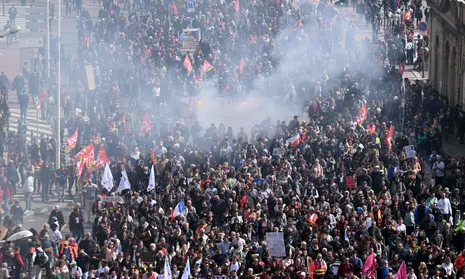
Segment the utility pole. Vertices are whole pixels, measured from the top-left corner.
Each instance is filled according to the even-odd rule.
[[[425,78],[425,69],[426,65],[425,56],[426,47],[426,43],[424,39],[424,36],[422,36],[423,40],[422,38],[422,64],[423,62],[422,71],[422,78]]]
[[[3,16],[5,16],[5,0],[2,0],[2,4]]]
[[[47,0],[46,3],[46,22],[47,44],[47,58],[46,56],[47,62],[47,77],[49,78],[51,74],[51,65],[50,60],[51,62],[50,55],[50,0]]]
[[[62,21],[61,15],[62,5],[61,0],[58,0],[58,50],[57,81],[57,118],[56,133],[57,137],[56,144],[57,144],[56,149],[56,164],[57,168],[61,167],[61,162],[60,164],[61,156],[61,118],[61,62],[61,19]]]

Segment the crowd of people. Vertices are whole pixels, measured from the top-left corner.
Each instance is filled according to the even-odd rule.
[[[461,216],[465,194],[463,183],[465,160],[441,155],[442,142],[458,131],[462,141],[465,130],[465,116],[428,83],[424,84],[402,79],[403,64],[410,61],[409,43],[412,19],[404,16],[392,26],[380,26],[379,10],[386,8],[368,0],[353,4],[373,27],[373,40],[356,41],[354,25],[335,15],[330,2],[317,5],[293,1],[237,1],[197,2],[193,14],[183,1],[128,1],[124,3],[104,0],[97,22],[92,21],[89,11],[77,0],[79,49],[77,57],[61,55],[65,82],[78,88],[76,96],[64,96],[64,125],[59,137],[77,135],[75,142],[70,142],[72,162],[63,155],[63,165],[55,166],[56,151],[54,138],[33,138],[29,145],[24,138],[16,149],[10,148],[0,181],[3,205],[3,225],[9,236],[26,229],[33,233],[32,237],[6,243],[0,250],[0,278],[41,278],[42,272],[49,278],[165,278],[362,278],[424,278],[465,278],[465,227]],[[244,98],[252,92],[263,98],[277,98],[288,111],[298,103],[305,107],[305,115],[286,119],[265,118],[259,123],[192,123],[178,116],[179,97],[195,97],[207,88],[222,98]],[[31,210],[30,196],[39,192],[45,203],[53,192],[60,202],[68,196],[76,202],[70,214],[56,206],[43,228],[23,228],[23,209],[18,201],[17,187],[24,187],[25,210]],[[57,74],[52,73],[44,88],[34,88],[33,97],[52,105]],[[195,51],[183,52],[183,44],[179,37],[187,29],[200,29],[202,36]],[[102,159],[103,152],[108,158],[108,173],[89,157]],[[401,14],[413,13],[418,4],[401,3]],[[94,75],[95,90],[89,90],[88,73],[90,65]],[[3,97],[10,86],[7,77],[0,79]],[[426,40],[416,40],[419,49],[426,46]],[[384,28],[384,39],[377,36],[379,28]],[[38,76],[30,71],[25,76],[29,79]],[[92,146],[92,155],[81,153]],[[17,94],[23,94],[24,83]]]

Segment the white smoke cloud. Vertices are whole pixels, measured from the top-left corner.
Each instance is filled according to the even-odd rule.
[[[244,97],[239,97],[233,102],[227,101],[223,103],[217,100],[218,94],[215,84],[218,80],[217,76],[211,78],[202,85],[198,97],[202,104],[198,105],[197,118],[203,128],[208,128],[212,122],[218,126],[221,122],[227,127],[231,126],[236,134],[242,126],[249,132],[251,127],[260,123],[268,117],[272,117],[272,121],[281,120],[289,121],[293,115],[302,115],[305,119],[307,114],[303,112],[304,100],[316,97],[298,95],[293,105],[291,101],[292,97],[292,92],[296,91],[299,84],[306,83],[307,90],[312,91],[314,82],[321,80],[326,73],[330,79],[342,77],[349,63],[352,67],[351,72],[360,69],[378,79],[382,74],[378,67],[374,67],[365,61],[372,59],[372,55],[369,49],[362,49],[357,57],[354,55],[353,46],[349,46],[348,51],[341,41],[345,39],[345,33],[341,32],[339,39],[333,39],[331,34],[323,35],[319,32],[315,37],[314,33],[316,26],[314,21],[307,20],[304,29],[296,32],[293,27],[287,28],[279,33],[275,38],[276,46],[271,54],[270,60],[277,61],[276,67],[272,72],[254,80],[252,88],[243,88],[239,94]],[[247,61],[257,61],[257,57],[252,56],[242,56]],[[286,16],[280,18],[285,21]]]

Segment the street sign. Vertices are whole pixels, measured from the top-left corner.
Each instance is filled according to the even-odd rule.
[[[190,9],[194,9],[196,6],[196,1],[194,0],[188,0],[187,3],[187,7]]]
[[[187,36],[186,33],[182,33],[181,32],[180,37],[181,42],[183,42],[187,40]]]
[[[420,22],[418,26],[418,29],[423,32],[427,31],[428,29],[428,24],[425,22]]]

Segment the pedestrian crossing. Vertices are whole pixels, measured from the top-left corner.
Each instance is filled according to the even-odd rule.
[[[4,27],[9,19],[9,17],[8,12],[10,7],[14,4],[17,10],[17,13],[16,20],[15,24],[19,26],[21,30],[21,32],[23,32],[27,31],[26,24],[27,21],[26,16],[27,12],[26,11],[27,6],[21,6],[15,3],[10,3],[5,6],[5,13],[4,17],[2,13],[0,13],[0,27],[2,31]]]
[[[0,11],[0,30],[2,30],[9,20],[9,16],[8,12],[11,6],[15,5],[17,12],[16,20],[15,24],[19,26],[22,34],[30,31],[26,28],[26,24],[29,20],[26,19],[26,15],[28,15],[27,9],[31,6],[27,5],[28,6],[22,6],[20,0],[10,0],[5,6],[5,15]],[[91,0],[85,0],[82,5],[89,10],[99,10],[101,6],[98,0],[95,1]],[[62,10],[62,14],[64,18],[65,15],[65,8],[63,5]],[[73,9],[72,15],[77,14]]]
[[[41,119],[41,113],[37,114],[37,110],[30,97],[30,101],[27,112],[26,119],[27,127],[28,129],[27,142],[30,142],[31,138],[31,131],[37,139],[39,135],[43,134],[50,137],[54,134],[53,130],[52,125]],[[9,131],[17,133],[19,128],[20,112],[19,103],[15,92],[10,91],[8,97],[9,97],[8,102],[10,106],[10,110],[11,114],[9,124]]]

